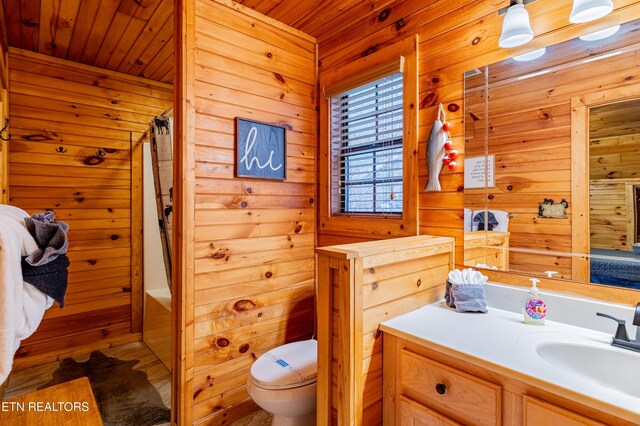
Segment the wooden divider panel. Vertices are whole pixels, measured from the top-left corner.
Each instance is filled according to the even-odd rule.
[[[441,237],[419,236],[317,248],[318,258],[318,400],[317,416],[318,424],[363,425],[382,425],[382,356],[382,336],[378,328],[381,322],[423,306],[442,298],[448,272],[454,267],[455,244],[453,238]]]

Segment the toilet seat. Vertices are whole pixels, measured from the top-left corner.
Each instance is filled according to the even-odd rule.
[[[283,345],[267,352],[258,358],[251,367],[251,380],[255,386],[265,389],[291,389],[314,384],[317,379],[317,341],[311,340],[296,342]]]

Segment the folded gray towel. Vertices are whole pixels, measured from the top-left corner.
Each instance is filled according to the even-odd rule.
[[[55,220],[54,212],[48,211],[47,212],[34,214],[31,218],[26,218],[25,223],[26,227],[37,243],[39,249],[27,256],[25,260],[29,265],[36,266],[40,266],[50,262],[59,256],[67,253],[68,243],[67,235],[68,227],[67,223]]]
[[[483,284],[451,284],[451,296],[453,299],[455,304],[456,312],[479,312],[486,313],[488,312],[485,301],[485,292]]]
[[[446,281],[445,294],[445,302],[448,307],[455,308],[455,301],[452,293],[451,290],[452,283],[448,280]]]

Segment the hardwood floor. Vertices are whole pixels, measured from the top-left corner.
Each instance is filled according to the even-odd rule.
[[[262,410],[258,411],[250,414],[230,424],[230,426],[270,426],[272,422],[272,416],[268,413]]]
[[[169,408],[171,401],[171,376],[169,371],[142,341],[130,344],[108,349],[102,351],[105,355],[117,358],[124,361],[136,359],[140,361],[133,368],[147,373],[149,381],[158,391],[164,404]],[[57,361],[21,370],[15,371],[10,375],[8,385],[4,392],[4,397],[9,398],[33,391],[39,387],[51,381],[54,372],[61,362]],[[83,362],[89,359],[89,354],[72,357],[76,361]]]
[[[123,360],[131,360],[136,359],[140,361],[133,369],[146,372],[151,383],[159,392],[165,405],[170,408],[171,398],[171,376],[169,371],[148,347],[142,341],[130,344],[108,349],[102,351],[105,355]],[[15,371],[10,375],[8,385],[1,396],[8,398],[24,394],[35,390],[39,387],[51,381],[53,373],[58,367],[61,362],[57,361],[21,370]],[[230,424],[230,426],[271,426],[272,416],[260,409]],[[71,357],[80,363],[89,359],[89,354]]]

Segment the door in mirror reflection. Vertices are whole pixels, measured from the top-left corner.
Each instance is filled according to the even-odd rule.
[[[590,265],[590,281],[595,283],[624,286],[640,289],[640,248],[638,234],[638,195],[640,191],[640,98],[594,107],[589,110],[589,219],[591,260]]]

